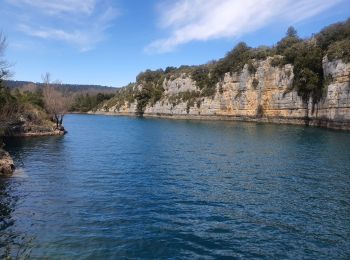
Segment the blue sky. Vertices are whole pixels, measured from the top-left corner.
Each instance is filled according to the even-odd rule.
[[[141,71],[173,66],[203,64],[208,61],[221,58],[239,41],[245,41],[251,46],[272,45],[285,35],[288,26],[293,25],[301,37],[307,37],[329,24],[347,19],[350,15],[350,0],[168,0],[1,0],[0,19],[0,28],[7,37],[8,47],[5,54],[8,61],[13,64],[12,69],[14,73],[13,79],[18,80],[40,81],[42,74],[49,71],[54,79],[58,79],[64,83],[97,84],[119,87],[134,81],[137,74]]]

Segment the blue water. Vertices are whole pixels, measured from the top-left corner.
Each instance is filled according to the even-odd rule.
[[[81,115],[70,115],[65,118],[65,125],[69,132],[66,136],[7,140],[7,148],[13,156],[19,169],[13,178],[0,179],[0,259],[4,256],[57,259],[166,259],[201,258],[210,259],[224,257],[240,258],[339,259],[350,259],[350,133],[295,126],[231,122],[184,121]]]

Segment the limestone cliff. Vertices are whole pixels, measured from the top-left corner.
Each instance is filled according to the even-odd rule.
[[[256,72],[251,73],[246,64],[240,73],[226,73],[223,80],[216,84],[215,93],[212,97],[198,97],[190,101],[183,101],[178,98],[179,94],[189,92],[195,93],[200,91],[195,81],[191,79],[190,75],[183,73],[174,78],[165,78],[163,82],[164,91],[161,99],[153,104],[147,104],[144,110],[143,116],[159,116],[176,118],[207,119],[239,120],[313,125],[339,129],[350,129],[350,63],[346,64],[340,60],[330,62],[324,57],[323,68],[325,77],[331,79],[325,88],[322,99],[316,104],[310,102],[304,102],[298,94],[292,87],[293,77],[293,66],[289,64],[280,67],[271,65],[271,57],[261,61],[255,61]],[[104,106],[96,112],[125,115],[134,115],[137,111],[137,101],[126,101],[122,104],[109,107]],[[144,85],[140,84],[133,88],[142,89]]]

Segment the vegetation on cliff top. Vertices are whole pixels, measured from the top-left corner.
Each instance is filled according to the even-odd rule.
[[[213,96],[218,90],[220,93],[220,83],[223,79],[226,73],[241,73],[246,65],[250,74],[255,74],[257,69],[257,62],[271,57],[271,65],[275,67],[281,67],[287,64],[292,64],[294,77],[293,82],[293,88],[306,103],[311,99],[314,105],[321,99],[325,87],[329,81],[328,75],[323,75],[322,60],[326,55],[330,61],[340,59],[346,62],[350,62],[350,18],[347,21],[334,24],[327,27],[322,30],[317,34],[307,39],[301,39],[293,27],[288,28],[286,36],[279,41],[276,45],[271,47],[263,46],[255,48],[251,48],[244,42],[239,43],[220,60],[197,66],[181,66],[178,68],[170,67],[153,71],[148,70],[139,74],[136,79],[136,83],[128,86],[117,92],[116,96],[104,104],[106,109],[116,105],[119,109],[125,102],[129,103],[137,101],[137,110],[141,115],[147,105],[152,105],[156,102],[164,97],[164,90],[163,85],[165,80],[171,80],[183,75],[192,77],[200,91],[191,93],[191,98],[186,100],[195,100],[200,98]],[[171,100],[179,100],[183,100],[178,97],[172,97]],[[193,106],[195,102],[189,102]]]

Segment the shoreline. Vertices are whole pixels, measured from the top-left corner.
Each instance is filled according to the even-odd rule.
[[[13,160],[10,154],[3,148],[4,144],[0,141],[0,177],[8,177],[12,176],[16,168]],[[50,131],[42,132],[33,132],[17,133],[1,136],[4,137],[34,137],[55,136],[62,136],[64,135],[68,132],[64,130],[56,130],[58,129]]]
[[[326,119],[314,119],[310,118],[290,117],[261,117],[261,118],[245,116],[221,115],[190,115],[168,114],[143,114],[142,117],[147,118],[171,119],[176,120],[197,120],[220,121],[231,121],[244,122],[267,123],[274,124],[297,125],[308,126],[322,128],[326,129],[346,131],[350,131],[350,121],[337,121]],[[95,115],[120,116],[140,117],[134,113],[123,113],[107,112],[97,111],[95,112],[89,112],[84,114]]]
[[[8,152],[4,150],[4,149],[0,147],[0,177],[7,177],[11,176],[14,172],[16,168],[14,164],[13,160]]]
[[[54,131],[40,132],[35,132],[17,133],[5,136],[3,137],[34,137],[51,136],[61,136],[66,134],[67,132],[68,131],[56,130],[52,130]]]

